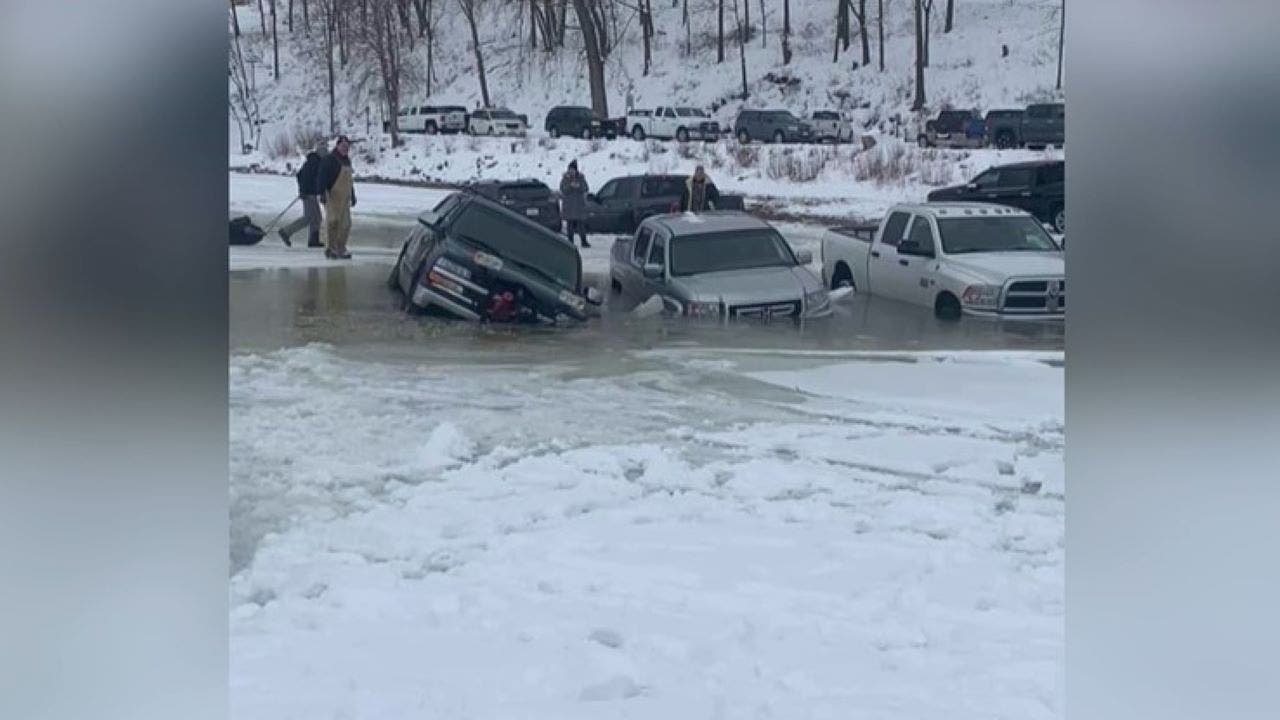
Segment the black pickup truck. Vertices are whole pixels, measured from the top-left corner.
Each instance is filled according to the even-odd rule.
[[[600,298],[594,289],[584,292],[580,257],[575,247],[563,237],[501,205],[472,193],[455,192],[418,218],[418,223],[405,241],[387,284],[404,295],[405,310],[423,309],[471,321],[516,322],[554,324],[568,320],[583,320],[594,313],[589,306],[598,304]]]
[[[927,196],[928,201],[970,201],[987,202],[1015,207],[1027,211],[1043,223],[1051,224],[1058,233],[1065,233],[1065,207],[1064,184],[1065,160],[1048,160],[1027,162],[991,167],[966,184],[932,191]]]
[[[606,182],[594,193],[588,196],[586,225],[589,232],[630,234],[634,232],[641,221],[650,216],[672,212],[679,202],[688,177],[679,175],[638,175],[614,178]],[[720,205],[715,210],[744,210],[744,200],[743,196],[720,191]]]

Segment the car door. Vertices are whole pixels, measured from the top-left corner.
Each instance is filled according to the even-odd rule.
[[[932,307],[934,270],[937,264],[933,256],[936,252],[935,235],[931,220],[926,216],[917,214],[913,216],[906,232],[905,241],[913,243],[923,254],[909,254],[897,252],[895,247],[896,262],[888,266],[889,275],[887,281],[892,287],[891,291],[895,298],[917,305]]]
[[[619,191],[624,181],[616,179],[607,182],[595,193],[588,197],[587,202],[588,217],[586,223],[589,230],[595,232],[626,232],[624,212],[619,210]]]
[[[620,263],[618,278],[622,285],[624,298],[631,303],[643,302],[649,296],[645,288],[646,284],[643,274],[643,264],[646,258],[653,235],[652,228],[644,227],[639,230],[633,240],[630,253],[625,262]]]
[[[1034,209],[1032,186],[1034,187],[1036,167],[1005,167],[999,169],[994,183],[982,191],[983,201],[1016,207],[1030,211]]]
[[[662,267],[663,271],[662,276],[655,278],[650,278],[642,275],[644,281],[642,294],[646,300],[649,295],[655,294],[666,295],[665,271],[667,266],[666,251],[668,244],[667,234],[665,230],[659,229],[653,233],[644,262],[641,266],[642,274],[644,265],[657,265]]]
[[[1031,105],[1025,110],[1023,126],[1023,142],[1027,145],[1042,145],[1049,141],[1050,105]]]
[[[898,260],[897,247],[904,237],[911,217],[910,213],[899,211],[890,214],[885,221],[884,228],[879,238],[870,248],[868,260],[869,292],[874,295],[895,299],[906,300],[897,294],[901,283],[897,282],[898,270]]]

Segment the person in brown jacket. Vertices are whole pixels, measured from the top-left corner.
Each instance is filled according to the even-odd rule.
[[[356,204],[351,163],[349,155],[351,141],[345,136],[338,136],[332,151],[325,159],[320,169],[319,190],[324,198],[326,241],[326,257],[333,259],[348,259],[352,256],[346,250],[351,227],[351,210]]]

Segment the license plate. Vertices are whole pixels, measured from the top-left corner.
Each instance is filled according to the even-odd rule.
[[[526,215],[531,216],[535,216],[539,215],[539,209],[535,208],[527,208],[525,211]]]

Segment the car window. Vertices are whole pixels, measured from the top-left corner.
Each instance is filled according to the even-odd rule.
[[[639,265],[646,256],[647,250],[653,233],[651,229],[646,227],[641,229],[637,235],[633,249],[632,260]]]
[[[1029,187],[1033,182],[1035,172],[1035,168],[1006,168],[999,171],[999,176],[997,184],[1000,187]]]
[[[972,183],[980,188],[994,187],[999,179],[999,172],[995,169],[989,169],[973,179]]]
[[[881,241],[884,244],[896,247],[900,242],[910,216],[906,213],[902,212],[895,212],[890,215],[886,223],[883,235]]]
[[[510,183],[502,185],[498,190],[499,198],[535,202],[549,200],[551,192],[549,187],[539,181],[532,183]]]
[[[685,180],[677,176],[658,176],[644,178],[641,188],[642,197],[653,197],[678,196],[683,193]]]
[[[1056,183],[1062,183],[1064,180],[1064,173],[1065,165],[1061,163],[1055,163],[1053,164],[1040,167],[1037,171],[1037,184],[1042,185]]]
[[[655,235],[647,255],[647,260],[646,264],[653,265],[657,265],[665,267],[665,257],[666,239],[664,235]]]
[[[960,254],[977,252],[1054,251],[1059,249],[1036,219],[1023,215],[1013,216],[1000,216],[953,218],[939,219],[938,224],[943,248],[947,254]]]
[[[611,199],[617,193],[620,183],[615,180],[608,181],[596,194],[597,199]]]
[[[792,266],[797,264],[794,255],[779,233],[770,228],[705,233],[675,238],[671,241],[671,276],[684,276],[761,267]]]
[[[933,241],[933,236],[929,221],[926,217],[917,214],[913,219],[909,234],[907,239],[915,243],[921,250],[928,251],[932,251],[934,246]]]

